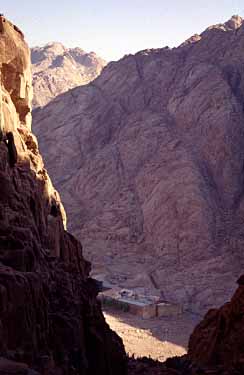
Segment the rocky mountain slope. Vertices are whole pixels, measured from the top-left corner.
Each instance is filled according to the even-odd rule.
[[[65,230],[65,213],[58,194],[54,189],[39,153],[37,141],[31,130],[31,108],[32,92],[29,50],[19,29],[4,18],[0,16],[0,144],[0,375],[18,375],[111,374],[126,374],[125,354],[121,339],[111,331],[105,321],[96,298],[97,290],[96,283],[89,277],[90,265],[83,257],[81,244],[69,233]],[[29,366],[36,370],[30,370]]]
[[[244,80],[243,62],[244,24],[240,17],[235,16],[224,24],[210,27],[200,35],[191,38],[179,47],[171,49],[145,50],[107,65],[100,76],[89,85],[77,88],[59,96],[48,105],[34,113],[34,131],[39,137],[41,149],[55,186],[59,189],[68,214],[71,232],[83,239],[87,256],[93,261],[96,271],[110,282],[129,287],[135,287],[146,293],[161,294],[162,299],[182,304],[188,309],[198,312],[206,311],[210,306],[219,306],[231,296],[234,281],[240,274],[244,261],[243,249],[244,243]]]
[[[31,130],[31,100],[32,96],[29,53],[21,31],[2,16],[0,16],[0,63],[1,80],[0,101],[0,291],[0,375],[89,375],[104,374],[155,375],[159,374],[172,375],[242,375],[244,370],[243,333],[244,275],[238,279],[239,286],[231,301],[218,310],[211,310],[196,328],[190,338],[188,355],[169,359],[164,363],[145,358],[138,360],[126,358],[121,340],[109,328],[105,322],[96,298],[97,286],[93,279],[89,278],[90,264],[84,260],[80,243],[65,230],[65,214],[58,194],[53,187],[39,153],[37,141]]]
[[[243,334],[244,324],[244,274],[237,280],[238,288],[229,302],[225,304],[219,309],[213,309],[208,312],[201,323],[196,327],[191,336],[189,342],[189,348],[188,357],[194,362],[201,366],[217,368],[218,366],[229,370],[227,374],[244,373],[244,354],[243,350],[244,338]]]
[[[34,107],[38,107],[46,104],[56,96],[77,86],[84,85],[95,79],[100,73],[103,68],[106,64],[105,60],[102,59],[93,52],[88,53],[80,48],[66,48],[60,43],[55,42],[48,44],[43,47],[35,47],[31,49],[31,55],[33,78],[33,87],[34,91],[33,104]]]

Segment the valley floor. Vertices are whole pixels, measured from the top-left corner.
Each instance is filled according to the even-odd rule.
[[[123,340],[125,347],[127,353],[131,356],[139,357],[146,356],[164,362],[168,357],[179,356],[185,354],[187,350],[188,341],[189,337],[200,318],[190,314],[185,313],[180,316],[175,317],[144,319],[126,312],[112,309],[105,309],[104,314],[107,322],[110,326]]]

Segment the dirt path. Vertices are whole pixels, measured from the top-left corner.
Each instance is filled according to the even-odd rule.
[[[106,309],[104,313],[106,320],[112,329],[118,333],[123,340],[125,346],[126,352],[137,357],[145,356],[162,361],[169,357],[186,354],[189,336],[193,330],[199,319],[189,314],[184,314],[178,317],[163,318],[145,319],[123,312],[116,310]]]

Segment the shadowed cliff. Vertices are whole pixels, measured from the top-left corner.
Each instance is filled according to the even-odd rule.
[[[39,153],[37,141],[31,130],[31,109],[32,91],[30,67],[30,53],[21,31],[2,16],[0,16],[0,75],[1,79],[0,94],[0,373],[4,375],[9,374],[63,374],[126,374],[125,353],[121,339],[110,330],[104,319],[99,304],[96,299],[97,291],[96,283],[89,277],[90,263],[84,260],[80,243],[65,230],[66,222],[65,213],[58,194],[54,189]],[[30,371],[30,366],[38,372]]]

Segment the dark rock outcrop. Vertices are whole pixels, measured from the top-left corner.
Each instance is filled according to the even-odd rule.
[[[189,345],[189,357],[195,362],[204,366],[221,366],[226,369],[237,369],[244,371],[244,285],[241,283],[231,300],[219,309],[213,309],[208,312],[201,323],[196,327],[190,338]]]
[[[82,256],[82,248],[79,242],[65,230],[65,213],[58,194],[53,187],[43,163],[35,136],[31,132],[31,103],[32,97],[29,50],[19,30],[1,15],[0,20],[0,64],[1,82],[0,90],[0,126],[1,130],[0,151],[0,373],[6,375],[12,374],[31,375],[37,374],[31,367],[41,374],[50,375],[83,374],[126,374],[125,353],[121,339],[109,329],[102,314],[99,303],[96,298],[97,290],[94,281],[89,277],[90,265]]]
[[[166,300],[182,304],[187,308],[199,312],[207,311],[211,306],[219,306],[232,296],[234,282],[242,271],[244,262],[243,248],[244,242],[244,114],[243,110],[244,94],[243,50],[244,34],[244,24],[240,17],[235,16],[225,24],[212,26],[198,36],[194,36],[178,48],[170,49],[147,50],[126,57],[105,67],[101,75],[89,85],[74,89],[58,97],[34,115],[34,130],[40,141],[40,146],[54,183],[58,187],[67,210],[71,232],[83,239],[89,259],[93,261],[96,272],[105,275],[108,281],[161,295]]]

